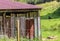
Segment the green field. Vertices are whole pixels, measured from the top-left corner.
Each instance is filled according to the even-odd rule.
[[[60,41],[60,3],[59,3],[55,1],[51,2],[50,2],[42,4],[38,4],[38,6],[42,6],[43,7],[40,13],[41,19],[41,26],[42,36],[42,40],[47,41]],[[48,39],[46,38],[50,36],[50,37],[54,36],[54,38],[52,39]]]

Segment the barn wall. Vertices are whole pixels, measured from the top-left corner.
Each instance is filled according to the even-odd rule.
[[[27,36],[28,38],[32,39],[36,37],[38,38],[40,36],[40,17],[37,15],[38,14],[38,12],[28,12],[27,14],[24,13],[24,14],[21,13],[21,14],[13,14],[11,13],[11,14],[8,19],[6,19],[6,15],[4,14],[4,16],[3,16],[3,22],[4,23],[3,26],[4,26],[4,34],[6,34],[7,28],[8,28],[9,32],[7,32],[9,34],[9,36],[11,36],[11,37],[15,37],[15,29],[18,28],[18,26],[16,21],[19,19],[19,23],[18,24],[19,24],[20,32],[19,32],[20,33],[20,37],[24,37]],[[7,24],[7,21],[10,22]],[[6,27],[8,27],[6,28]],[[9,29],[11,29],[9,30]],[[29,29],[27,30],[27,29]],[[11,32],[10,31],[11,30]],[[28,31],[26,32],[26,31]],[[12,34],[10,35],[10,34]],[[27,21],[28,21],[28,22]],[[9,32],[10,32],[10,33]],[[16,32],[17,33],[17,32]],[[17,34],[16,34],[17,35]],[[27,35],[26,35],[27,34]]]

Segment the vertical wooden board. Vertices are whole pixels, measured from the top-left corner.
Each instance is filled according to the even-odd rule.
[[[6,17],[6,24],[5,22],[6,26],[6,33],[10,39],[11,35],[11,17]]]
[[[0,16],[0,35],[2,35],[2,16]]]
[[[16,17],[12,16],[11,17],[11,37],[15,37],[14,29],[15,27],[15,23],[14,18]]]
[[[8,20],[9,20],[9,28],[8,26],[9,30],[9,37],[11,37],[11,15]]]
[[[2,15],[1,17],[1,33],[3,36],[3,32],[2,21]]]
[[[38,15],[38,36],[40,39],[40,17]]]
[[[25,29],[26,31],[25,26],[25,17],[21,17],[20,21],[21,23],[21,36],[24,37],[25,37]]]
[[[37,38],[37,33],[38,35],[37,31],[38,33],[37,29],[38,25],[37,27],[37,18],[34,18],[34,22],[35,34],[35,38]]]
[[[6,16],[4,12],[3,17],[3,31],[6,36],[6,25],[5,27],[6,19],[5,21]]]
[[[2,23],[2,16],[0,16],[0,35],[3,35]]]
[[[8,22],[6,16],[5,18],[5,29],[4,29],[6,32],[7,37],[8,35]]]

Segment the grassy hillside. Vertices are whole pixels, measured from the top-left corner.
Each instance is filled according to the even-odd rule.
[[[58,2],[54,1],[54,2],[47,3],[39,5],[40,6],[44,7],[43,8],[40,13],[41,19],[41,27],[47,29],[49,29],[57,27],[58,28],[60,24],[60,7]],[[49,19],[49,17],[50,17],[50,18]]]
[[[60,4],[60,3],[59,3],[55,1],[54,1],[52,2],[51,2],[43,4],[39,4],[38,6],[42,6],[43,8],[40,13],[41,19],[41,24],[42,32],[42,36],[43,38],[41,39],[45,38],[45,40],[43,41],[60,41],[60,32],[59,34],[60,30],[60,5],[59,7]],[[46,38],[49,36],[57,36],[57,38],[52,40],[53,39],[48,40],[50,39],[47,40]]]
[[[48,16],[50,16],[54,18],[56,17],[56,14],[58,17],[59,12],[60,7],[59,9],[59,3],[55,1],[52,2],[49,2],[48,4],[48,2],[44,4],[39,5],[43,7],[42,11],[41,9],[41,13],[40,16],[41,14],[41,19],[44,18],[45,19],[46,18],[47,20]],[[58,13],[58,14],[57,14],[57,13]]]

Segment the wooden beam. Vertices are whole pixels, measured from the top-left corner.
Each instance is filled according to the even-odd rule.
[[[26,9],[18,10],[20,9],[12,10],[14,9],[10,10],[0,10],[0,12],[25,12],[23,13],[28,12],[35,12],[39,10],[36,9],[32,9],[30,10]]]

